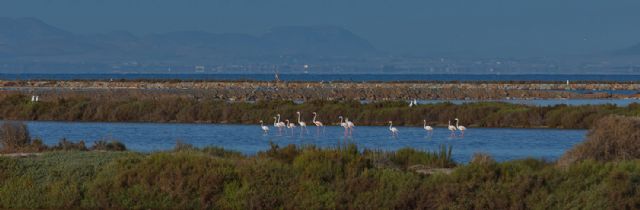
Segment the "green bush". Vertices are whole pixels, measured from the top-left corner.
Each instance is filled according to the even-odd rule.
[[[20,151],[25,148],[31,145],[31,138],[28,131],[27,127],[24,123],[16,122],[4,122],[0,127],[0,144],[2,147],[2,151],[7,152],[13,152]]]
[[[126,151],[127,149],[125,145],[119,141],[113,140],[109,142],[102,140],[98,140],[100,141],[95,141],[93,145],[90,149],[92,150],[111,151]]]
[[[207,148],[184,147],[178,150],[151,153],[72,151],[46,152],[41,155],[23,158],[0,157],[0,208],[26,208],[71,209],[81,208],[128,209],[507,209],[633,209],[640,205],[640,160],[618,159],[609,162],[586,159],[560,168],[554,163],[533,159],[497,162],[487,155],[477,154],[468,165],[456,165],[450,158],[450,148],[444,146],[433,152],[404,149],[393,152],[359,150],[354,144],[324,149],[311,146],[299,147],[293,146],[279,147],[274,144],[271,149],[249,157],[235,152],[213,147]],[[409,168],[419,165],[429,168],[449,167],[450,173],[423,173]]]
[[[127,208],[146,209],[150,208],[157,209],[185,209],[216,208],[216,202],[221,198],[225,183],[238,178],[231,161],[199,155],[191,155],[183,153],[168,154],[160,153],[142,157],[133,157],[129,159],[122,159],[105,166],[102,172],[88,188],[88,197],[96,198],[87,204],[97,207],[114,208],[123,209]]]
[[[562,165],[566,165],[576,161],[581,161],[589,159],[601,161],[628,160],[640,158],[640,119],[630,117],[614,116],[611,116],[600,119],[588,132],[587,139],[570,150],[558,161]]]

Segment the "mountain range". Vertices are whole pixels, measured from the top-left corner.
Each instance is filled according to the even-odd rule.
[[[203,31],[183,31],[153,34],[138,36],[125,31],[118,31],[96,34],[77,34],[55,27],[33,18],[0,18],[0,59],[52,61],[112,62],[126,60],[187,63],[192,62],[221,62],[251,59],[256,61],[290,57],[317,58],[348,58],[375,55],[380,53],[372,44],[365,39],[343,28],[332,26],[292,26],[276,27],[259,35],[255,35],[235,33],[211,33]]]
[[[369,73],[373,72],[392,73],[488,73],[503,72],[514,73],[541,72],[558,73],[608,72],[636,73],[640,56],[640,44],[606,54],[541,59],[535,58],[451,58],[402,55],[391,55],[376,49],[369,41],[341,27],[327,25],[311,26],[287,26],[275,27],[260,34],[224,33],[212,33],[204,31],[181,31],[140,35],[124,31],[114,31],[105,33],[83,34],[70,32],[48,24],[36,18],[0,18],[0,73],[21,73],[28,72],[45,73],[64,72],[69,73],[144,72],[192,72],[261,73],[277,71],[299,73],[304,63],[313,65],[311,73]]]

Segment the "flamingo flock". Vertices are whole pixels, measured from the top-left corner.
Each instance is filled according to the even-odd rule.
[[[282,132],[294,134],[297,127],[300,127],[300,134],[308,133],[307,126],[302,117],[302,113],[299,111],[296,112],[297,118],[297,123],[293,122],[288,119],[281,121],[281,115],[277,114],[273,119],[274,119],[273,127],[277,129],[279,134],[282,135]],[[347,118],[340,116],[338,118],[340,121],[336,124],[344,128],[344,136],[352,136],[355,128],[355,124]],[[451,131],[450,137],[456,137],[456,131],[460,132],[460,137],[464,137],[464,134],[467,129],[465,126],[460,125],[460,121],[457,117],[454,120],[455,126],[449,119],[448,124],[448,130]],[[318,120],[318,116],[317,112],[313,112],[312,124],[316,126],[318,134],[320,131],[321,126],[324,132],[324,124]],[[393,126],[393,121],[388,121],[389,129],[392,137],[397,137],[399,133],[399,129]],[[426,120],[423,120],[423,128],[430,136],[434,133],[434,128],[428,125]],[[264,125],[264,121],[260,120],[260,126],[263,132],[266,136],[270,130],[268,126]]]

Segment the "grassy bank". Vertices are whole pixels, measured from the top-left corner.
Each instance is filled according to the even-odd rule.
[[[335,148],[321,149],[311,146],[301,148],[293,146],[281,147],[275,146],[252,157],[214,147],[198,149],[186,144],[177,144],[175,150],[146,154],[131,152],[59,151],[26,158],[0,157],[0,208],[55,208],[156,209],[434,209],[634,209],[640,206],[640,155],[637,151],[640,140],[640,119],[614,116],[601,119],[591,130],[587,140],[566,153],[558,163],[531,159],[497,162],[487,155],[477,154],[468,165],[458,165],[451,160],[451,147],[432,152],[403,149],[393,152],[362,150],[351,145]]]
[[[454,118],[460,118],[463,125],[475,127],[515,127],[522,128],[537,127],[560,128],[587,128],[600,118],[612,114],[634,116],[640,115],[640,104],[632,104],[627,107],[617,107],[613,105],[555,106],[541,107],[492,102],[457,105],[446,103],[409,107],[404,101],[364,104],[354,101],[348,102],[312,101],[302,104],[296,104],[290,101],[263,101],[255,103],[231,103],[215,100],[178,97],[146,97],[116,98],[69,97],[35,103],[30,101],[30,96],[17,94],[0,97],[0,119],[11,120],[41,120],[86,121],[137,122],[191,122],[255,124],[262,120],[268,123],[273,122],[272,117],[279,113],[283,115],[282,120],[288,119],[295,121],[295,111],[302,111],[304,120],[309,124],[312,118],[312,112],[317,112],[320,120],[326,125],[338,123],[338,115],[348,117],[358,125],[385,125],[390,119],[397,125],[422,125],[424,118],[431,125],[446,125],[447,121]]]
[[[193,149],[147,154],[124,152],[55,152],[28,158],[14,158],[0,157],[0,208],[61,208],[172,209],[197,209],[202,208],[225,209],[404,209],[443,208],[466,209],[497,209],[516,208],[560,209],[573,208],[605,209],[638,208],[639,202],[640,161],[634,160],[614,162],[584,161],[562,168],[551,163],[530,159],[497,163],[488,158],[478,157],[470,164],[456,167],[451,174],[439,173],[428,175],[415,172],[412,168],[418,165],[427,168],[452,167],[454,163],[437,153],[428,153],[405,149],[395,153],[359,152],[353,147],[337,149],[295,148],[275,148],[251,158],[214,148]]]

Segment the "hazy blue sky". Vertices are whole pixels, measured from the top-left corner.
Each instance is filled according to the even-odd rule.
[[[328,24],[342,26],[368,39],[380,49],[397,53],[451,53],[463,55],[545,55],[598,53],[621,48],[640,42],[640,1],[635,0],[428,0],[222,0],[1,0],[0,5],[0,16],[15,17],[36,17],[48,23],[73,32],[84,33],[124,30],[139,34],[180,30],[203,30],[213,32],[242,32],[258,34],[274,26]]]

